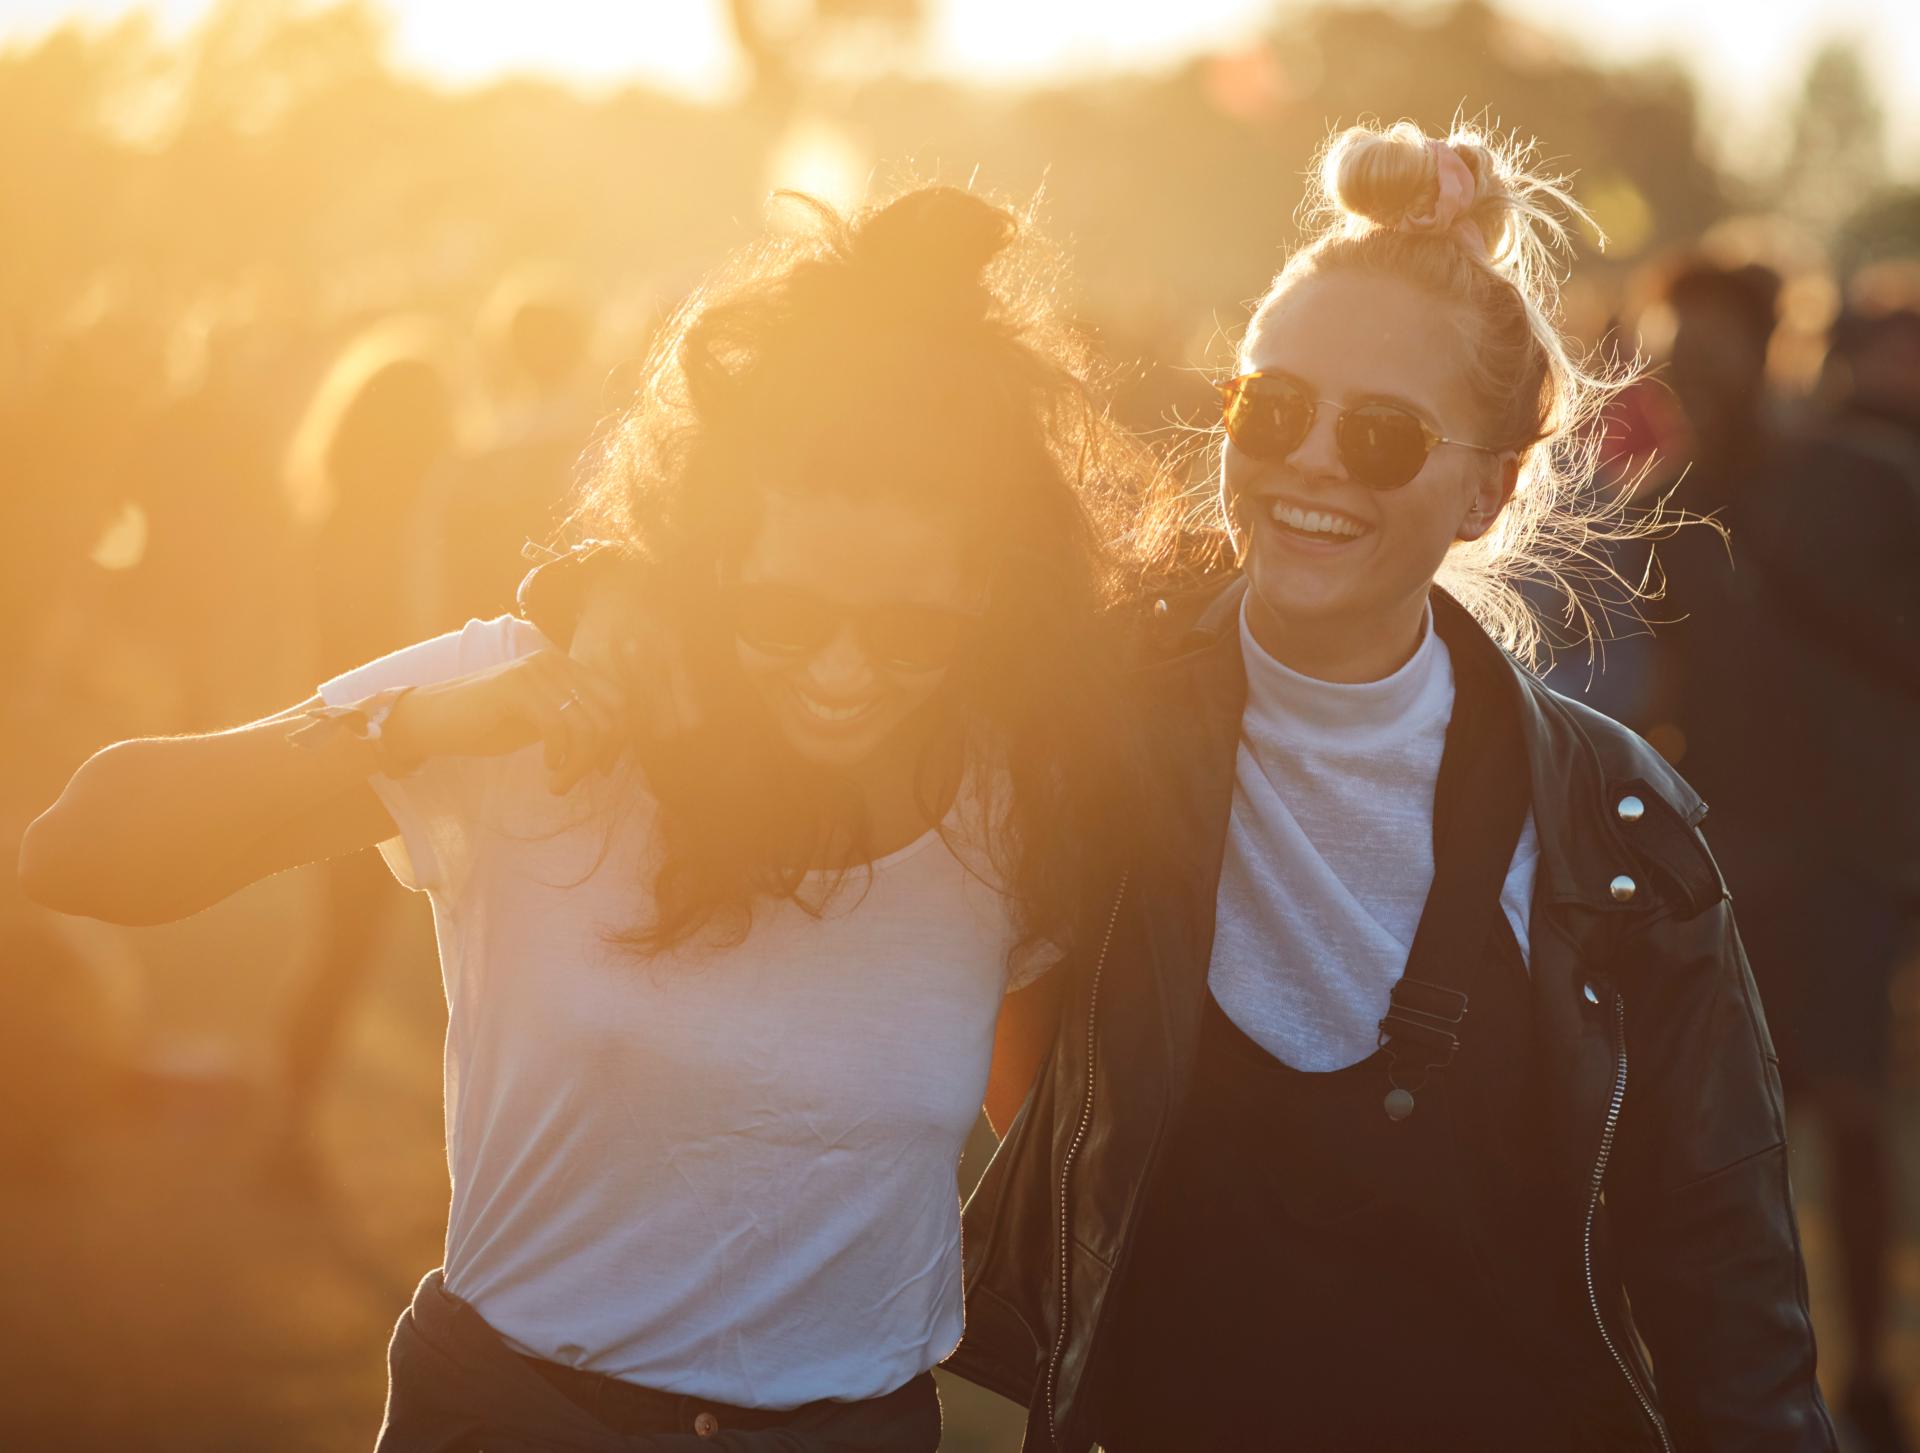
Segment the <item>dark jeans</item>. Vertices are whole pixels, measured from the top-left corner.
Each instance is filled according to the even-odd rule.
[[[437,1270],[422,1280],[389,1345],[389,1402],[375,1453],[935,1453],[941,1437],[941,1415],[931,1374],[923,1374],[883,1397],[855,1403],[820,1402],[781,1413],[727,1407],[626,1385],[525,1357],[512,1349],[470,1306],[447,1293]]]

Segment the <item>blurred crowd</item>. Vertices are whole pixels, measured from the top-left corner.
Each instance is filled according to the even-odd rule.
[[[653,244],[647,268],[608,268],[623,243],[586,204],[513,260],[421,263],[373,286],[321,287],[311,258],[202,258],[189,284],[130,245],[121,257],[34,251],[34,296],[8,295],[0,348],[0,508],[10,557],[0,573],[0,732],[8,747],[0,814],[13,839],[88,751],[111,739],[241,722],[299,699],[332,673],[465,620],[510,609],[526,542],[552,539],[685,264],[729,239],[711,215],[763,190],[758,159],[795,125],[795,80],[785,76],[776,112],[727,122],[727,179],[677,250]],[[1916,1083],[1914,929],[1920,906],[1920,280],[1920,234],[1849,257],[1781,221],[1732,225],[1660,198],[1697,193],[1699,160],[1633,192],[1644,218],[1633,265],[1582,267],[1581,327],[1594,346],[1644,352],[1653,365],[1607,420],[1609,469],[1595,487],[1712,521],[1612,547],[1622,578],[1665,584],[1634,618],[1600,607],[1611,637],[1592,650],[1569,628],[1550,683],[1636,726],[1679,766],[1711,805],[1708,833],[1736,899],[1796,1115],[1818,1128],[1827,1232],[1824,1334],[1840,1333],[1854,1378],[1834,1396],[1867,1439],[1891,1422],[1899,1364],[1920,1365],[1920,1209],[1912,1182]],[[0,1183],[58,1185],[78,1145],[127,1110],[167,1055],[143,1021],[136,935],[113,951],[25,906],[8,876],[0,906]],[[1268,235],[1232,238],[1212,279],[1204,255],[1152,272],[1139,253],[1168,223],[1157,214],[1105,255],[1101,240],[1145,208],[1157,147],[1130,172],[1109,133],[1086,121],[1087,138],[1060,142],[1052,187],[1086,285],[1085,318],[1118,366],[1116,407],[1136,429],[1172,438],[1203,414],[1219,338],[1283,241],[1284,194],[1263,200]],[[223,949],[235,962],[284,959],[285,979],[250,1057],[271,1105],[262,1169],[293,1186],[324,1178],[310,1131],[384,938],[422,912],[367,853],[314,870],[315,936],[298,944],[257,930]],[[1267,70],[1230,56],[1121,97],[1175,116],[1174,151],[1330,119],[1341,100],[1317,93],[1341,38],[1387,21],[1325,15]],[[1622,151],[1551,135],[1616,190],[1633,178],[1628,150],[1657,151],[1669,94],[1610,88]],[[926,90],[846,124],[877,155],[937,96]],[[692,163],[636,205],[689,217]],[[1210,205],[1184,170],[1168,167],[1161,215]],[[1033,101],[1096,120],[1114,96]],[[1514,73],[1481,84],[1543,93],[1554,77]],[[1447,21],[1471,41],[1491,16],[1469,4]],[[1005,119],[981,133],[983,152],[1005,146]],[[1001,186],[1029,185],[1029,171],[1009,165]],[[420,251],[447,242],[423,224]]]

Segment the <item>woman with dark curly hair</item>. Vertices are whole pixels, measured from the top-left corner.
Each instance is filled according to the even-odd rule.
[[[25,839],[22,880],[48,906],[128,924],[177,919],[277,870],[378,842],[396,876],[432,899],[450,1013],[445,1092],[453,1192],[445,1265],[425,1279],[394,1335],[384,1450],[633,1447],[632,1435],[691,1435],[741,1449],[933,1449],[940,1423],[929,1372],[962,1331],[956,1158],[987,1092],[1001,1000],[1077,938],[1077,914],[1120,861],[1127,766],[1099,619],[1123,576],[1102,546],[1131,497],[1139,455],[1094,403],[1086,354],[1057,317],[1022,218],[959,190],[926,187],[846,221],[814,206],[809,225],[755,245],[703,284],[670,321],[579,518],[608,543],[586,558],[650,625],[648,650],[615,673],[568,656],[524,619],[481,621],[348,672],[280,715],[215,735],[120,743],[89,760]]]

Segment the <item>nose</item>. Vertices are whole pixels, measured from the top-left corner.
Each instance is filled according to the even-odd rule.
[[[1332,404],[1317,404],[1306,436],[1288,459],[1288,463],[1309,481],[1316,478],[1345,479],[1345,468],[1337,447],[1337,427],[1340,413]]]
[[[843,623],[835,635],[807,660],[805,671],[810,686],[821,695],[830,699],[857,695],[871,688],[875,676],[872,660],[852,623]]]

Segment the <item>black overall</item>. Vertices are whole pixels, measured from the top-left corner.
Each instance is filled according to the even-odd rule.
[[[1596,1425],[1614,1422],[1608,1390],[1573,1387],[1578,1339],[1595,1335],[1586,1308],[1581,1246],[1563,1243],[1569,1216],[1553,1202],[1537,1106],[1526,967],[1498,899],[1527,810],[1527,767],[1512,707],[1456,652],[1457,690],[1435,796],[1435,875],[1398,996],[1426,985],[1464,992],[1467,1006],[1449,1064],[1424,1076],[1405,1067],[1404,1039],[1334,1073],[1300,1072],[1277,1061],[1237,1028],[1208,994],[1194,1078],[1148,1189],[1138,1240],[1122,1276],[1116,1322],[1100,1355],[1097,1433],[1109,1453],[1198,1448],[1566,1450],[1626,1446]],[[1395,1079],[1415,1095],[1412,1113],[1397,1121],[1385,1109],[1393,1050],[1404,1055]],[[1523,1325],[1500,1296],[1509,1285],[1529,1289],[1513,1303],[1552,1307],[1551,1325]]]

